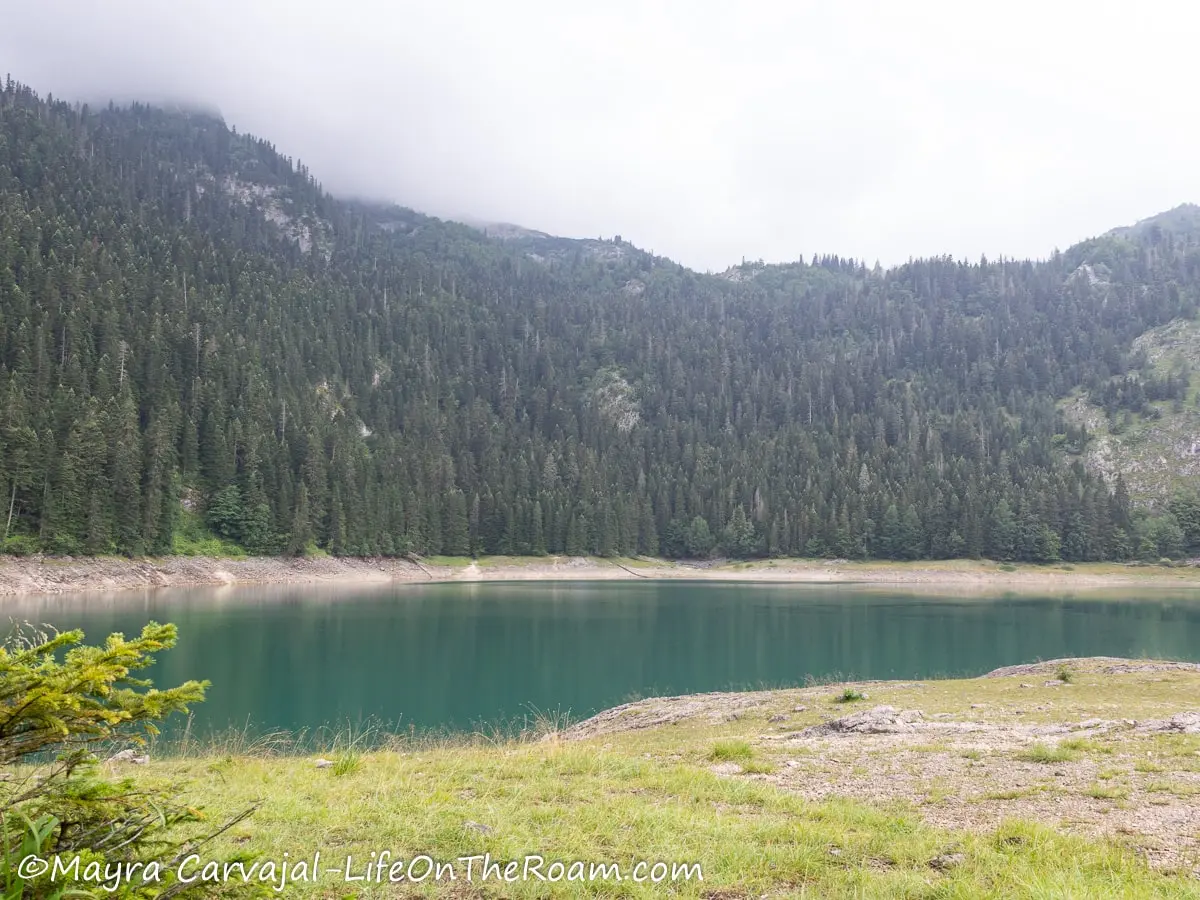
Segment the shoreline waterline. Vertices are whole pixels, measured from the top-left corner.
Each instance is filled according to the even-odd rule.
[[[943,590],[982,592],[1033,590],[1069,591],[1132,587],[1169,587],[1200,590],[1200,567],[1110,563],[1015,565],[988,561],[854,562],[842,560],[773,559],[742,562],[694,563],[647,559],[572,557],[502,557],[423,560],[317,557],[251,557],[239,558],[171,557],[132,559],[116,557],[74,558],[0,556],[0,597],[155,588],[287,584],[485,583],[511,581],[715,581],[835,585],[840,584],[937,592]]]

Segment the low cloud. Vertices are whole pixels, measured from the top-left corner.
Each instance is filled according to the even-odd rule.
[[[778,261],[822,251],[892,264],[918,254],[1034,256],[1200,196],[1200,175],[1191,159],[1198,128],[1191,112],[1191,39],[1200,24],[1200,9],[1153,1],[1134,15],[1117,3],[749,3],[612,1],[589,5],[520,0],[504,4],[346,0],[338,3],[114,0],[101,4],[43,0],[9,7],[0,39],[0,66],[39,91],[69,99],[183,101],[217,107],[230,124],[271,140],[282,153],[302,159],[332,192],[388,199],[436,214],[511,222],[567,236],[622,236],[696,268],[719,270],[744,258]]]

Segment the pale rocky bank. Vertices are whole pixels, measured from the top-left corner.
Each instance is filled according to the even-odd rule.
[[[958,560],[920,563],[850,562],[843,560],[763,560],[739,563],[730,561],[674,562],[652,559],[621,560],[578,557],[511,558],[499,557],[448,564],[402,559],[250,557],[244,558],[174,557],[131,559],[116,557],[79,558],[38,556],[28,557],[0,556],[0,596],[26,594],[245,584],[332,582],[412,583],[454,581],[679,579],[906,586],[917,589],[986,592],[1032,590],[1068,591],[1144,586],[1200,589],[1200,569],[1190,566],[1176,568],[1112,564],[1091,564],[1051,566],[1001,566],[993,562]]]

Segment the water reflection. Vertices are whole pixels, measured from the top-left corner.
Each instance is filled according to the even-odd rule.
[[[3,617],[83,629],[93,642],[113,631],[136,632],[150,619],[177,623],[181,641],[150,674],[162,686],[197,677],[213,681],[208,701],[196,710],[200,728],[247,724],[295,729],[376,717],[406,727],[463,727],[520,716],[533,708],[585,715],[635,696],[796,684],[810,677],[913,678],[980,673],[1002,665],[1061,656],[1108,655],[1200,659],[1200,594],[1159,591],[1063,597],[923,596],[844,586],[657,582],[545,583],[239,587],[49,596],[4,601]]]

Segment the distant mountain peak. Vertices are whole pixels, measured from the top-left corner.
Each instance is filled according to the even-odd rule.
[[[1200,205],[1188,202],[1141,220],[1130,226],[1125,226],[1113,229],[1106,234],[1114,236],[1137,237],[1148,234],[1154,228],[1173,233],[1200,235]]]
[[[483,232],[489,237],[502,240],[512,240],[524,238],[551,238],[549,234],[512,223],[489,221],[467,216],[451,216],[451,220],[464,224]]]

